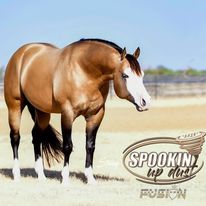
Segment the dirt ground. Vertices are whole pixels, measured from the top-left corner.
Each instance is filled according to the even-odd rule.
[[[171,188],[171,186],[161,186],[149,185],[139,182],[130,174],[125,169],[122,164],[122,151],[129,145],[138,140],[151,137],[162,136],[170,136],[175,137],[189,132],[202,131],[206,131],[206,97],[202,98],[164,99],[154,100],[150,110],[142,113],[137,112],[134,107],[125,101],[121,100],[108,100],[105,117],[100,128],[97,139],[94,163],[94,171],[98,184],[94,186],[87,185],[83,174],[85,157],[85,135],[84,137],[85,126],[84,119],[80,118],[76,120],[73,129],[74,152],[72,153],[70,163],[71,179],[69,187],[64,187],[60,184],[62,163],[53,165],[50,169],[46,166],[46,175],[48,178],[46,182],[38,182],[33,168],[34,160],[33,149],[30,132],[33,124],[27,111],[25,110],[22,117],[21,136],[21,141],[19,151],[22,178],[20,183],[14,183],[12,180],[11,168],[13,163],[9,137],[9,132],[7,120],[7,111],[3,102],[0,102],[0,204],[5,206],[10,205],[43,205],[60,205],[64,206],[73,205],[144,205],[158,205],[162,204],[173,205],[194,205],[197,201],[199,205],[205,205],[206,197],[205,193],[206,187],[206,182],[203,175],[206,173],[205,165],[193,180],[176,185],[183,189],[187,188],[187,196],[185,200],[181,199],[142,199],[139,197],[141,189],[148,188],[152,189],[161,188]],[[52,125],[60,131],[60,119],[59,115],[52,115]],[[206,150],[204,145],[202,154],[205,158]]]

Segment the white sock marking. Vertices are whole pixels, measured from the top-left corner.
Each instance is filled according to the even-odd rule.
[[[13,174],[14,180],[15,181],[17,182],[20,181],[20,170],[18,158],[17,160],[15,157],[12,171]]]
[[[64,166],[61,173],[62,177],[62,184],[64,185],[68,185],[69,183],[69,169],[68,164],[65,166]]]
[[[94,185],[95,183],[96,185],[96,181],[93,174],[93,170],[91,166],[87,168],[85,168],[85,175],[87,179],[87,183],[90,184]]]
[[[35,165],[35,170],[38,176],[38,179],[41,180],[46,180],[46,177],[44,173],[43,161],[41,157],[40,157],[36,160]]]

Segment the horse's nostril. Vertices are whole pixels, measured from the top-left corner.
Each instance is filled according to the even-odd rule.
[[[146,106],[146,102],[142,97],[141,103],[143,107]]]

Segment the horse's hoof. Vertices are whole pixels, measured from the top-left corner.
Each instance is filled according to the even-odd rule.
[[[85,168],[85,172],[84,173],[87,179],[87,184],[92,185],[96,185],[97,183],[95,179],[93,174],[93,170],[91,166],[87,168]]]
[[[20,169],[18,167],[14,167],[16,168],[13,168],[12,172],[13,174],[13,178],[14,182],[20,182],[20,177],[21,179],[20,173]]]
[[[70,186],[69,181],[62,181],[61,184],[62,187],[68,188]]]
[[[90,185],[97,185],[97,182],[94,177],[89,178],[87,180],[87,184]]]
[[[65,187],[68,187],[69,185],[69,171],[68,164],[65,166],[64,166],[61,173],[62,179],[61,185]]]
[[[43,182],[45,182],[47,179],[45,175],[44,174],[42,175],[38,175],[38,181]]]
[[[20,177],[14,177],[14,179],[13,179],[15,183],[20,183]]]

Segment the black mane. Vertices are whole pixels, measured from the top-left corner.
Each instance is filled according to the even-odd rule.
[[[112,47],[117,50],[120,54],[123,52],[123,49],[116,44],[110,41],[105,40],[96,38],[92,38],[84,39],[85,38],[79,40],[80,42],[83,41],[95,41],[103,43]],[[130,64],[131,69],[139,75],[141,74],[141,71],[140,66],[137,60],[133,55],[129,54],[128,55],[127,53],[126,58]]]
[[[141,75],[141,71],[139,63],[136,58],[132,55],[131,54],[127,54],[126,57],[126,58],[130,64],[131,69],[135,72],[136,72],[137,75]]]
[[[116,44],[110,41],[105,40],[96,38],[90,38],[86,39],[82,38],[84,39],[80,39],[80,41],[95,41],[103,43],[108,45],[112,47],[117,50],[120,54],[122,53],[123,49]]]

